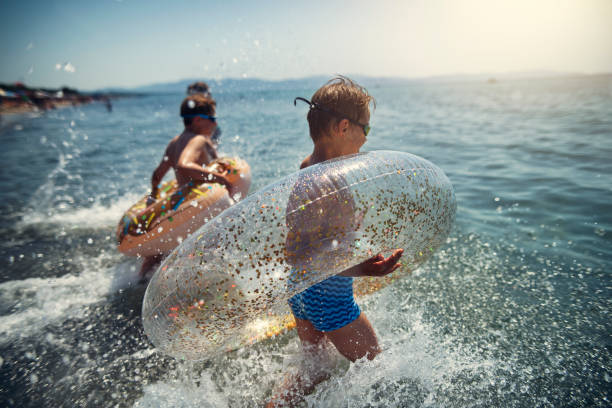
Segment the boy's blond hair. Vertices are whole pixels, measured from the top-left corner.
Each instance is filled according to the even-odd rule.
[[[338,76],[330,80],[313,94],[311,101],[313,105],[309,111],[307,117],[311,138],[316,140],[329,131],[331,126],[336,124],[341,120],[346,118],[353,122],[359,123],[365,125],[366,118],[369,111],[370,101],[375,108],[375,99],[368,93],[366,89],[352,80],[344,76]],[[316,109],[317,105],[321,109]]]

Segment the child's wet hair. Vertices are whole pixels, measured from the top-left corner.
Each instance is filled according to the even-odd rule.
[[[203,94],[209,96],[210,96],[210,93],[208,84],[204,82],[200,81],[199,82],[195,82],[189,85],[187,89],[187,93],[188,95],[197,94]]]
[[[311,108],[308,113],[307,118],[309,124],[311,139],[316,140],[328,132],[331,126],[336,124],[344,118],[350,119],[351,121],[365,125],[370,103],[375,107],[375,99],[370,95],[365,88],[349,78],[344,76],[338,76],[330,80],[313,94],[311,101],[324,109]],[[338,113],[336,115],[330,112]]]

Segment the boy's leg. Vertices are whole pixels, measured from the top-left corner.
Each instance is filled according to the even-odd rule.
[[[327,373],[321,371],[321,365],[327,365],[321,360],[327,357],[328,340],[324,333],[315,328],[311,321],[295,318],[296,322],[296,328],[302,347],[304,360],[300,370],[297,375],[293,380],[294,392],[303,395],[311,393],[315,386],[326,379],[328,377]]]
[[[143,263],[139,272],[138,276],[143,280],[147,273],[151,270],[163,260],[163,255],[155,255],[153,256],[149,256],[144,258]]]
[[[303,347],[308,348],[319,346],[326,341],[324,333],[316,329],[312,323],[308,320],[300,319],[296,317],[295,319],[296,323],[296,329],[301,342]]]
[[[364,313],[361,313],[357,319],[341,328],[336,330],[324,333],[327,337],[334,345],[340,353],[353,362],[366,356],[371,361],[375,356],[381,352],[374,330]]]
[[[265,407],[270,408],[284,406],[292,407],[298,404],[303,400],[303,396],[311,393],[316,385],[326,379],[327,375],[316,375],[315,372],[303,372],[300,370],[296,372],[287,373],[284,378],[279,387],[274,391],[274,395]],[[324,333],[316,329],[310,321],[302,319],[296,318],[296,328],[304,353],[303,358],[310,359],[315,362],[318,360],[317,354],[324,353],[328,341]]]

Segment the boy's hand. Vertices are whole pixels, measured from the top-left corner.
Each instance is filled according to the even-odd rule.
[[[366,276],[381,277],[391,273],[402,265],[398,261],[403,253],[403,249],[397,249],[386,259],[381,253],[341,273],[340,275],[353,277]]]
[[[211,173],[213,176],[213,181],[220,184],[224,185],[228,190],[230,190],[232,186],[228,179],[223,175],[219,173]]]
[[[151,205],[157,200],[155,198],[152,194],[147,197],[146,204],[147,207]]]

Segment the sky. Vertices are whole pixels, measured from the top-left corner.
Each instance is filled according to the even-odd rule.
[[[67,86],[88,90],[110,87],[131,87],[187,79],[258,78],[276,80],[316,75],[355,74],[382,77],[416,78],[443,75],[504,73],[521,71],[547,71],[581,73],[612,72],[612,0],[427,0],[279,1],[99,0],[95,1],[69,0],[0,0],[0,57],[0,82],[23,81],[26,85],[52,87]]]

